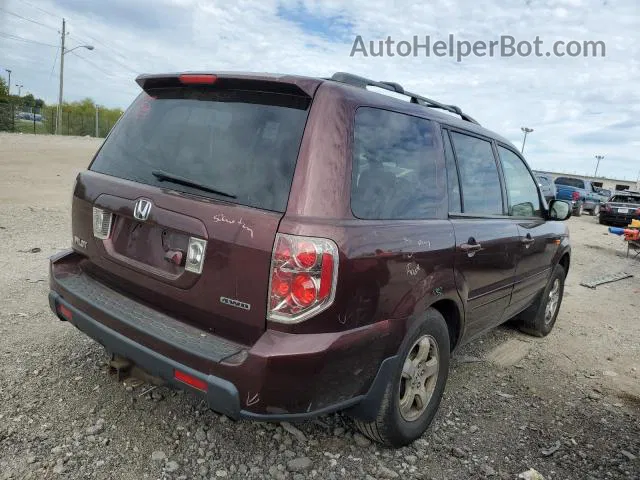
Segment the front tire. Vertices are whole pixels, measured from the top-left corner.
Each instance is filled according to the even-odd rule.
[[[560,308],[563,296],[566,273],[562,265],[557,265],[553,271],[546,287],[540,296],[534,303],[518,316],[521,331],[528,334],[539,337],[545,337],[551,332],[555,324]]]
[[[406,446],[421,436],[430,425],[438,409],[448,377],[450,354],[450,345],[448,329],[444,318],[437,310],[429,308],[423,318],[411,325],[399,350],[396,370],[388,382],[375,420],[368,423],[354,418],[355,426],[366,436],[376,442],[395,448]]]
[[[600,207],[599,205],[595,205],[593,209],[590,211],[590,215],[593,216],[598,216],[600,212]]]

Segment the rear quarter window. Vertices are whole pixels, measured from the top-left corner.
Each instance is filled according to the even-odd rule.
[[[369,107],[361,107],[356,111],[352,157],[351,208],[354,216],[363,219],[424,219],[445,218],[448,210],[447,181],[441,142],[434,125],[430,120],[390,111]]]

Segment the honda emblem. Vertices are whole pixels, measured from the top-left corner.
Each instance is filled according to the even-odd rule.
[[[152,204],[150,200],[144,199],[138,199],[135,204],[133,213],[135,218],[138,220],[144,221],[148,219],[151,210]]]

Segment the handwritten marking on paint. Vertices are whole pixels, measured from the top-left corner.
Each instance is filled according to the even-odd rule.
[[[253,405],[259,402],[259,394],[257,393],[251,397],[249,391],[247,394],[246,406],[248,407]]]
[[[427,246],[425,247],[430,248],[431,246],[430,241],[426,240],[428,241],[423,240],[419,240],[418,242],[418,246]]]
[[[420,267],[417,263],[413,262],[409,262],[406,266],[407,275],[412,276],[416,276],[419,272],[420,271]]]
[[[242,217],[238,220],[232,219],[228,219],[224,214],[220,213],[214,216],[213,219],[216,222],[222,222],[230,224],[237,224],[241,226],[243,230],[246,230],[250,235],[252,239],[254,235],[253,229],[244,223]]]

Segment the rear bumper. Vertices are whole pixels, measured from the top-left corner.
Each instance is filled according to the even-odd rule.
[[[175,387],[190,390],[205,398],[210,408],[234,419],[245,418],[256,420],[297,421],[349,408],[351,413],[363,419],[373,419],[388,379],[394,370],[396,358],[387,354],[396,337],[390,331],[390,322],[382,322],[350,331],[326,334],[290,334],[268,330],[253,346],[238,345],[200,330],[196,338],[191,338],[194,327],[177,327],[169,317],[157,311],[158,318],[149,320],[152,310],[142,305],[135,312],[130,299],[104,285],[100,295],[89,295],[87,288],[78,286],[97,280],[78,283],[78,275],[82,275],[80,255],[69,252],[51,259],[49,301],[51,309],[59,319],[67,321],[104,346],[109,353],[124,357],[141,369]],[[193,388],[173,378],[177,369],[206,383],[206,392]],[[126,308],[108,308],[110,295]],[[157,330],[158,319],[169,327]]]

